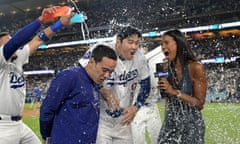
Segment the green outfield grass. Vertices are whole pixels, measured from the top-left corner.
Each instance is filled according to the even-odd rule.
[[[205,122],[206,127],[206,131],[205,140],[206,144],[240,144],[240,104],[236,104],[216,103],[207,103],[205,106],[204,110],[202,111]],[[39,121],[38,116],[34,116],[30,117],[26,117],[22,120],[31,128],[32,128],[35,133],[40,137],[39,126]],[[159,103],[159,107],[161,115],[161,119],[163,120],[164,116],[164,107],[163,103]],[[25,109],[37,109],[37,107],[29,104],[25,104]],[[148,144],[152,144],[151,143],[148,138]]]
[[[39,116],[33,115],[34,116],[27,117],[23,117],[23,122],[29,126],[36,134],[41,140],[41,137],[39,129]],[[32,104],[26,103],[24,107],[24,110],[34,110],[39,109],[39,106],[36,104]]]

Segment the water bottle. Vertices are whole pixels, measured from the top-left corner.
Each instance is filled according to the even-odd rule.
[[[47,20],[53,20],[57,18],[58,17],[65,16],[71,13],[72,10],[71,7],[65,6],[60,6],[62,7],[58,7],[57,6],[56,11],[55,13],[49,13],[48,11],[44,11],[43,16],[44,19]]]
[[[87,19],[85,15],[81,13],[77,14],[75,14],[70,20],[71,23],[81,23],[85,21]]]

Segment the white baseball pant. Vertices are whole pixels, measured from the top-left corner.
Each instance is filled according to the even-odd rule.
[[[157,144],[158,137],[161,127],[161,122],[159,110],[156,103],[155,103],[148,106],[142,106],[137,113],[132,123],[131,124],[132,128],[133,142],[135,144],[145,144],[147,143],[145,138],[146,133],[145,133],[147,129],[147,131],[151,140],[151,143],[153,144]]]
[[[31,129],[20,120],[20,121],[2,120],[0,120],[0,144],[41,144],[41,142]]]

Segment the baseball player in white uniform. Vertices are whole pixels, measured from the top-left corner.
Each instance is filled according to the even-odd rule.
[[[136,29],[130,26],[126,26],[117,35],[116,40],[113,45],[115,51],[118,56],[117,65],[114,71],[109,79],[105,80],[103,87],[101,90],[102,96],[101,102],[99,127],[98,129],[97,144],[132,144],[133,140],[131,128],[131,123],[135,115],[142,105],[144,105],[145,101],[149,94],[150,90],[150,79],[149,68],[146,60],[144,54],[139,50],[139,46],[141,38],[141,33]],[[136,102],[132,105],[136,87],[139,82],[141,86]],[[87,59],[90,55],[89,50],[83,57],[82,59]],[[80,60],[81,64],[84,60]]]
[[[147,132],[152,144],[157,144],[158,137],[161,127],[162,124],[161,123],[160,115],[157,103],[159,97],[161,97],[157,91],[159,90],[156,87],[152,87],[151,90],[152,91],[147,99],[145,103],[138,111],[132,123],[131,124],[132,127],[133,141],[134,144],[147,144],[146,139],[146,130]]]
[[[69,25],[71,15],[62,18],[55,23],[49,27],[41,31],[30,41],[28,41],[32,38],[42,25],[42,23],[53,21],[53,19],[45,19],[45,12],[50,14],[56,12],[56,7],[52,7],[43,10],[42,15],[36,20],[26,26],[17,32],[12,38],[9,34],[5,32],[0,34],[0,92],[0,144],[40,144],[41,142],[30,128],[25,125],[22,121],[22,113],[24,106],[26,91],[25,79],[23,74],[23,70],[22,65],[28,62],[28,57],[35,52],[40,45],[51,38],[58,29],[64,25]]]
[[[136,144],[146,144],[146,130],[147,132],[152,144],[157,144],[158,136],[161,128],[162,122],[161,124],[160,113],[158,107],[158,103],[161,98],[161,95],[157,87],[158,83],[157,85],[158,78],[155,77],[156,69],[156,65],[157,63],[161,63],[164,61],[165,57],[161,49],[161,47],[158,47],[153,50],[149,52],[145,55],[148,61],[150,69],[151,81],[151,91],[149,96],[146,100],[144,105],[139,109],[132,123],[131,122],[133,137],[133,143]],[[136,94],[135,97],[134,102],[135,102],[137,98],[136,99]],[[137,87],[137,90],[139,90],[139,87]]]

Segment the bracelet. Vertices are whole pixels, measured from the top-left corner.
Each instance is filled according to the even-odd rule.
[[[46,35],[44,31],[40,31],[38,34],[38,36],[41,40],[45,42],[49,41],[49,39]]]
[[[61,21],[59,19],[58,21],[54,23],[54,24],[50,26],[50,28],[53,32],[57,32],[57,30],[61,28],[63,25]]]
[[[183,95],[182,94],[180,90],[177,90],[178,92],[177,96],[176,94],[177,98],[179,98]]]

